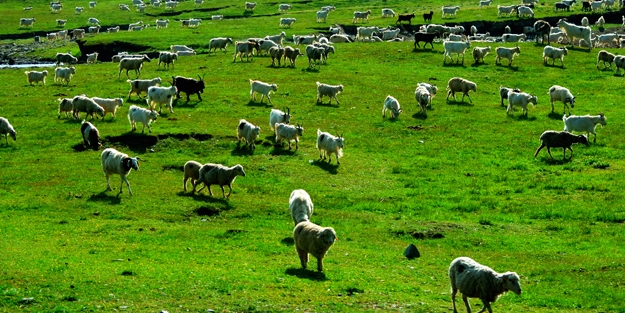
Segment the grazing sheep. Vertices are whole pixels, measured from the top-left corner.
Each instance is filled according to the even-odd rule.
[[[420,113],[423,113],[427,118],[427,105],[432,102],[431,101],[431,97],[432,97],[427,87],[420,85],[419,84],[415,90],[415,99],[420,109]]]
[[[123,106],[123,99],[121,98],[108,99],[106,98],[92,97],[92,101],[93,100],[104,109],[104,113],[102,117],[102,121],[103,120],[107,113],[112,113],[111,114],[115,119],[116,115],[116,111],[118,107]]]
[[[484,62],[484,57],[490,53],[491,51],[491,47],[489,46],[487,47],[475,47],[472,54],[476,64],[480,63],[480,59],[483,64]]]
[[[8,146],[8,137],[9,135],[14,139],[12,140],[16,141],[16,132],[12,125],[9,123],[8,119],[4,118],[5,117],[0,117],[0,133],[1,135],[5,135],[5,142]]]
[[[136,131],[136,123],[140,121],[143,125],[142,132],[143,133],[146,126],[148,127],[150,133],[151,133],[151,129],[150,125],[153,120],[156,120],[159,114],[153,110],[149,110],[133,105],[129,107],[128,119],[131,125],[132,131]]]
[[[58,118],[60,118],[62,112],[65,112],[67,118],[68,117],[69,117],[68,113],[72,113],[72,118],[73,116],[73,98],[66,98],[62,99],[60,98],[56,100],[59,101],[59,105]],[[84,93],[83,96],[85,96]]]
[[[284,26],[291,27],[291,26],[295,21],[296,23],[296,18],[282,18],[281,17],[280,22],[279,26],[281,27]]]
[[[149,87],[161,85],[162,81],[160,77],[159,77],[148,80],[141,80],[137,79],[133,80],[127,80],[128,83],[130,83],[131,89],[128,94],[128,99],[130,99],[131,94],[134,93],[141,99],[141,93],[144,92],[147,94]]]
[[[364,12],[356,11],[354,13],[352,23],[356,23],[360,18],[361,24],[365,19],[368,23],[369,22],[368,17],[371,14],[371,10],[368,10]]]
[[[392,9],[388,8],[383,8],[382,11],[382,18],[389,17],[395,17],[396,14],[395,13]]]
[[[278,88],[279,87],[275,84],[270,84],[255,80],[249,79],[251,88],[250,92],[251,100],[252,101],[256,101],[256,93],[260,93],[261,95],[261,104],[265,96],[267,97],[270,104],[273,104],[269,95],[272,91],[277,92]]]
[[[222,190],[224,198],[228,198],[231,194],[232,190],[231,186],[237,176],[245,177],[246,175],[242,166],[239,164],[229,168],[219,164],[206,163],[202,166],[199,173],[199,179],[195,183],[193,191],[195,193],[195,187],[201,183],[205,185],[198,190],[198,194],[206,186],[210,195],[213,196],[210,186],[213,184],[219,185]],[[229,193],[226,197],[225,193],[224,186],[229,186]]]
[[[567,118],[564,114],[562,119],[564,123],[564,131],[571,132],[575,131],[582,132],[586,132],[586,138],[589,138],[589,134],[591,133],[595,136],[593,142],[596,143],[596,134],[595,129],[598,124],[602,125],[602,127],[606,125],[606,118],[604,114],[600,113],[599,115],[593,116],[588,115],[582,116],[578,116],[572,115]]]
[[[507,115],[510,112],[514,113],[514,106],[519,106],[522,108],[522,112],[526,117],[528,114],[527,105],[530,103],[534,105],[534,108],[537,104],[537,98],[535,95],[531,95],[527,93],[510,91],[508,95],[508,106],[506,112]]]
[[[129,70],[134,70],[136,73],[136,77],[137,79],[140,75],[143,63],[146,62],[150,62],[150,58],[146,55],[144,55],[140,58],[125,58],[120,60],[119,65],[119,69],[118,78],[120,78],[121,72],[126,69],[126,74],[127,78],[129,78],[128,73]]]
[[[295,225],[301,222],[308,222],[313,213],[314,206],[309,194],[305,190],[301,189],[297,189],[292,192],[289,199],[289,207],[290,213]]]
[[[25,71],[25,76],[26,74],[28,82],[31,86],[34,83],[39,84],[37,83],[42,82],[44,86],[46,83],[45,81],[49,71],[45,70],[41,72],[35,71]]]
[[[235,52],[233,60],[233,62],[236,62],[236,58],[238,54],[240,58],[241,63],[242,61],[242,56],[246,54],[246,61],[250,62],[249,61],[249,56],[254,54],[253,53],[254,49],[259,50],[260,48],[259,43],[255,41],[237,42],[239,41],[235,42]]]
[[[600,16],[598,20],[594,23],[600,28],[603,28],[605,24],[605,20],[603,16]]]
[[[214,38],[209,41],[209,46],[208,53],[210,53],[212,48],[215,53],[218,48],[221,50],[223,49],[223,51],[225,54],[228,43],[233,43],[232,39],[230,38]]]
[[[286,139],[288,144],[289,150],[291,149],[291,141],[295,140],[296,144],[296,150],[298,150],[299,137],[303,136],[304,128],[298,124],[297,126],[288,125],[283,123],[274,123],[275,131],[275,136],[276,134],[275,140],[276,144],[280,144],[282,139]]]
[[[565,114],[568,107],[567,103],[570,103],[570,107],[574,108],[575,98],[567,88],[558,85],[554,85],[550,87],[548,94],[550,95],[550,99],[552,108],[552,114],[554,111],[554,101],[561,101],[564,106]],[[570,114],[570,108],[569,109],[569,116]]]
[[[504,58],[509,60],[509,62],[508,66],[510,66],[513,61],[515,55],[520,54],[520,49],[518,45],[516,47],[512,48],[500,47],[496,48],[496,53],[497,55],[496,60],[496,64],[501,64],[501,59],[505,59]]]
[[[544,132],[540,137],[541,142],[541,146],[536,150],[534,157],[536,157],[542,148],[547,147],[547,150],[551,158],[553,159],[550,150],[551,147],[559,148],[563,148],[563,159],[565,159],[566,149],[570,149],[571,153],[570,159],[573,155],[573,150],[571,146],[576,143],[582,143],[589,147],[588,138],[584,135],[575,135],[565,131],[561,132],[550,130]]]
[[[512,88],[500,86],[500,90],[499,90],[501,101],[501,106],[504,106],[504,100],[507,100],[509,92],[513,91],[514,92],[521,92],[521,90],[517,88]]]
[[[290,118],[291,120],[292,115],[290,115],[290,110],[287,106],[286,111],[286,113],[280,110],[276,109],[272,109],[270,113],[270,119],[269,123],[271,128],[274,133],[275,131],[275,124],[279,123],[288,124],[290,123]]]
[[[158,68],[160,71],[160,67],[161,63],[164,63],[164,67],[166,67],[169,69],[170,64],[173,70],[174,64],[177,59],[178,61],[178,54],[165,51],[160,51],[159,56]]]
[[[552,65],[555,65],[555,59],[560,59],[562,67],[564,67],[563,61],[564,55],[565,57],[568,53],[568,49],[567,51],[566,47],[560,48],[556,48],[549,45],[548,45],[544,47],[543,56],[543,58],[544,64],[548,64],[548,59],[551,58],[552,60]]]
[[[73,115],[76,119],[80,119],[80,112],[85,112],[87,117],[90,115],[92,118],[94,118],[93,114],[95,113],[103,118],[104,114],[104,109],[93,100],[85,96],[79,95],[81,96],[75,96],[72,101],[72,105]]]
[[[455,92],[463,92],[462,103],[465,95],[469,98],[471,104],[472,100],[470,97],[469,92],[472,91],[477,92],[477,87],[475,83],[459,77],[454,77],[449,80],[447,88],[448,92],[446,100],[447,100],[451,94],[456,102]]]
[[[176,86],[177,90],[177,96],[176,94],[177,99],[180,99],[180,93],[182,92],[186,93],[187,97],[187,102],[190,102],[190,94],[197,94],[199,101],[202,101],[201,95],[204,91],[205,87],[205,83],[203,79],[203,75],[201,78],[198,74],[199,81],[193,78],[191,78],[180,76],[172,77],[173,82],[173,86]]]
[[[322,98],[325,96],[329,97],[329,103],[327,104],[331,104],[331,99],[334,98],[338,105],[339,104],[340,104],[337,98],[336,99],[336,95],[344,91],[343,85],[332,85],[324,84],[316,81],[318,94],[317,99],[317,103],[322,102]]]
[[[107,190],[112,191],[110,184],[110,176],[114,174],[121,176],[121,182],[119,192],[120,195],[123,190],[123,183],[125,182],[129,191],[130,195],[133,195],[127,176],[132,169],[137,170],[139,169],[139,157],[130,158],[127,154],[122,153],[112,148],[106,148],[101,155],[101,162],[103,170],[106,176],[107,184]]]
[[[148,88],[147,97],[146,101],[151,110],[154,110],[156,104],[159,104],[159,113],[163,112],[162,111],[162,105],[165,104],[169,109],[170,113],[174,113],[172,105],[173,96],[175,96],[178,94],[178,90],[176,86],[164,87],[153,86]]]
[[[383,107],[383,117],[385,117],[385,114],[388,109],[391,113],[391,117],[396,120],[403,111],[402,111],[399,103],[397,99],[389,95],[385,99]]]
[[[288,13],[288,10],[290,10],[292,6],[289,4],[280,4],[279,7],[279,12],[283,11],[287,13]]]
[[[312,254],[317,260],[317,270],[322,273],[323,269],[323,259],[330,248],[338,238],[333,228],[327,227],[322,227],[313,223],[304,221],[295,226],[293,233],[296,249],[301,262],[302,267],[306,269],[309,258],[308,253]]]
[[[462,294],[468,313],[472,312],[467,298],[478,298],[482,301],[484,306],[480,312],[487,310],[492,313],[490,303],[495,302],[499,296],[508,291],[512,291],[518,295],[522,293],[519,276],[514,272],[498,273],[486,266],[482,265],[467,257],[460,257],[453,260],[450,265],[448,273],[450,279],[453,309],[453,313],[457,313],[455,298],[458,291]]]
[[[83,120],[81,127],[81,132],[83,140],[84,146],[88,148],[90,147],[95,151],[97,151],[101,145],[99,141],[100,141],[100,137],[99,132],[95,126],[89,122]]]
[[[547,36],[548,42],[549,45],[550,43],[550,36],[551,27],[549,23],[547,21],[543,20],[539,20],[534,23],[534,32],[538,41],[538,38],[540,38],[541,44],[544,44],[544,37]]]
[[[426,88],[430,95],[429,100],[429,106],[431,106],[433,97],[435,97],[438,91],[438,87],[436,85],[428,84],[430,83],[420,82],[422,83],[418,83],[417,86],[422,86]]]
[[[196,161],[191,160],[187,162],[186,162],[184,166],[184,176],[183,185],[185,193],[187,190],[187,180],[191,178],[191,183],[194,188],[195,188],[196,182],[199,178],[199,175],[202,164]]]
[[[65,68],[67,67],[57,67],[55,70],[55,75],[54,82],[57,82],[59,79],[62,85],[64,81],[65,82],[67,86],[70,82],[72,77],[75,73],[75,68],[73,67]]]
[[[245,5],[245,11],[251,10],[252,11],[253,11],[257,4],[256,2],[246,2]]]
[[[320,159],[325,160],[327,156],[328,162],[329,164],[331,161],[331,155],[334,153],[336,156],[337,164],[340,164],[339,158],[343,155],[344,138],[342,134],[338,136],[334,136],[327,132],[321,132],[318,128],[317,135],[316,147],[320,153]]]
[[[259,135],[261,131],[260,127],[248,122],[244,119],[240,119],[237,129],[237,135],[238,143],[240,144],[242,138],[245,142],[246,146],[250,145],[249,146],[251,150],[256,148],[255,142]]]
[[[275,66],[275,61],[277,58],[278,63],[278,67],[282,66],[281,65],[281,60],[284,54],[285,50],[284,48],[275,46],[277,47],[272,47],[269,49],[269,53],[271,57],[272,61],[272,66]]]

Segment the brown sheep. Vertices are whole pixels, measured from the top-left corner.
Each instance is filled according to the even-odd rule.
[[[448,94],[446,100],[448,99],[451,94],[456,102],[455,92],[462,92],[463,96],[461,101],[464,101],[465,94],[469,99],[472,104],[472,99],[470,98],[469,91],[477,91],[477,87],[475,83],[459,77],[454,77],[449,80],[447,88]]]

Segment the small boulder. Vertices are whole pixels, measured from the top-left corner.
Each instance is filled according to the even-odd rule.
[[[419,258],[420,256],[420,254],[418,250],[414,244],[410,244],[405,250],[404,252],[404,256],[409,259]]]

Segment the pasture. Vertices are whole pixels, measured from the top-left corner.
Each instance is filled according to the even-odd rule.
[[[1,91],[0,115],[9,119],[17,131],[17,141],[0,139],[0,312],[160,312],[206,312],[208,308],[218,312],[352,312],[356,311],[445,312],[452,310],[447,270],[452,259],[465,255],[500,272],[515,271],[521,276],[522,296],[506,295],[492,305],[496,312],[625,312],[624,249],[624,160],[622,90],[624,77],[595,67],[597,50],[570,49],[564,68],[542,64],[542,46],[523,42],[512,67],[496,65],[494,52],[486,57],[485,64],[475,65],[468,51],[464,64],[443,64],[442,43],[434,43],[434,49],[413,49],[413,42],[336,44],[336,53],[317,69],[308,69],[306,57],[299,57],[296,67],[271,67],[269,57],[255,56],[251,62],[232,62],[233,46],[225,53],[180,57],[173,70],[157,70],[157,60],[144,64],[140,79],[160,77],[168,87],[171,76],[204,77],[207,86],[200,102],[195,95],[175,101],[173,115],[165,110],[152,125],[152,133],[131,132],[127,117],[129,105],[147,106],[133,94],[117,112],[117,117],[91,121],[100,131],[104,145],[143,159],[139,170],[128,175],[134,197],[125,188],[119,196],[119,176],[110,177],[114,191],[107,191],[99,153],[81,148],[80,121],[58,116],[58,98],[79,95],[128,98],[129,85],[115,63],[79,64],[72,82],[66,87],[48,77],[46,86],[28,86],[23,69],[0,70]],[[165,49],[172,44],[190,44],[202,52],[210,38],[225,35],[237,40],[279,33],[277,6],[260,3],[251,18],[208,22],[209,14],[243,15],[242,2],[207,3],[203,7],[229,6],[199,14],[188,12],[175,18],[199,17],[206,20],[198,29],[187,30],[172,22],[167,30],[148,29],[140,33],[101,34],[86,40],[100,42],[126,41],[148,46],[151,52]],[[573,159],[562,160],[562,149],[552,148],[553,161],[545,151],[533,157],[543,130],[563,130],[561,102],[551,112],[547,90],[554,84],[565,86],[577,97],[573,115],[605,113],[608,126],[597,128],[597,142],[587,147],[576,144]],[[292,238],[293,224],[288,209],[288,197],[293,189],[306,189],[316,206],[310,221],[336,229],[338,239],[324,260],[324,273],[316,273],[312,256],[308,270],[301,269]],[[327,23],[315,23],[313,14],[324,2],[295,3],[292,16],[298,18],[286,38],[326,29],[334,23],[351,24],[351,11],[372,9],[370,24],[382,26],[394,23],[380,17],[380,7],[390,7],[401,13],[423,9],[405,2],[338,2]],[[218,187],[212,186],[214,195],[184,193],[182,167],[187,160],[244,166],[247,175],[236,179],[230,199],[223,199]],[[268,122],[270,108],[291,108],[292,124],[301,123],[305,130],[297,151],[275,146]],[[518,108],[508,117],[499,100],[499,86],[516,87],[538,96],[538,104],[523,118]],[[344,133],[345,147],[341,165],[320,161],[315,145],[317,128],[335,134]],[[473,103],[445,100],[447,80],[459,76],[477,83],[477,92],[470,92]],[[243,118],[263,128],[254,152],[236,144],[236,127]],[[413,93],[418,82],[433,82],[440,88],[426,117],[420,114]],[[250,100],[249,78],[279,85],[271,97],[275,106]],[[316,104],[316,82],[344,85],[345,91],[337,96],[341,104]],[[95,8],[113,19],[111,25],[149,19],[137,13],[122,18],[115,2],[103,2]],[[382,117],[382,103],[388,94],[398,99],[404,111],[397,120]],[[14,29],[0,29],[0,34],[27,32],[16,28],[25,3],[9,1],[6,5]],[[59,17],[46,11],[34,25],[43,31]],[[422,257],[408,261],[401,253],[414,242]],[[88,7],[88,3],[70,1],[61,14],[73,14],[74,3]],[[482,19],[461,9],[456,20]],[[437,1],[419,3],[424,9],[441,7]],[[56,50],[34,52],[37,56],[52,57]],[[502,44],[472,43],[472,47],[490,45],[494,49]],[[36,1],[32,5],[47,9],[47,2]],[[482,306],[479,300],[470,299],[475,310]],[[77,19],[68,29],[84,25]],[[494,19],[491,8],[483,19]],[[185,11],[193,5],[184,1]]]

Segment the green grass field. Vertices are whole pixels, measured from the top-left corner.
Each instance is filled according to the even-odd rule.
[[[451,308],[447,267],[454,258],[466,255],[498,271],[515,271],[521,276],[522,296],[506,295],[492,306],[496,312],[625,312],[624,249],[625,226],[623,142],[622,76],[595,68],[597,51],[570,49],[564,68],[542,65],[542,46],[524,42],[512,67],[495,65],[494,53],[486,57],[486,64],[474,65],[469,53],[463,65],[443,65],[442,43],[435,43],[435,49],[413,50],[412,42],[336,44],[337,53],[318,69],[309,69],[304,56],[295,67],[272,68],[268,56],[232,63],[232,45],[227,52],[179,58],[174,70],[158,70],[156,60],[145,64],[140,78],[207,75],[203,101],[176,101],[173,114],[164,112],[152,126],[153,133],[131,132],[126,116],[130,105],[146,105],[134,95],[119,108],[116,118],[92,121],[100,131],[104,145],[144,159],[139,170],[128,175],[134,197],[125,188],[119,197],[119,175],[110,179],[115,191],[107,191],[98,152],[81,148],[80,121],[57,116],[58,98],[79,95],[126,98],[129,88],[123,73],[119,80],[117,63],[77,64],[77,72],[68,87],[55,83],[51,74],[45,86],[28,86],[23,69],[1,69],[0,115],[9,119],[17,131],[17,140],[0,143],[0,312],[205,312],[209,309],[220,312],[449,312]],[[176,22],[165,30],[148,29],[138,34],[100,34],[87,41],[130,41],[162,50],[173,44],[190,44],[202,49],[213,36],[232,36],[236,40],[279,33],[279,16],[299,18],[286,36],[308,34],[336,23],[350,24],[352,11],[372,8],[371,25],[387,26],[378,9],[389,6],[399,12],[441,7],[439,2],[427,1],[416,6],[408,2],[338,2],[327,23],[314,23],[314,12],[327,2],[294,3],[293,13],[276,16],[277,6],[261,2],[251,18],[208,21],[209,14],[242,15],[242,3],[208,1],[203,7],[227,7],[216,11],[182,13],[174,18],[200,17],[207,20],[196,30],[182,30]],[[533,157],[543,130],[563,130],[561,103],[552,115],[547,91],[554,83],[568,87],[576,97],[575,115],[606,113],[607,127],[597,127],[597,141],[588,147],[576,145],[572,160],[562,160],[562,149],[552,149],[554,160],[544,151]],[[307,189],[316,207],[310,221],[335,228],[339,239],[325,258],[324,273],[301,269],[292,238],[293,225],[288,210],[288,194],[297,189]],[[214,195],[184,193],[182,167],[187,160],[244,166],[247,176],[236,178],[230,200],[223,199],[219,187],[213,186]],[[298,151],[276,146],[267,121],[270,108],[290,108],[296,122],[306,129]],[[519,109],[508,117],[499,102],[500,86],[515,86],[538,96],[538,105],[523,118]],[[47,12],[47,2],[6,1],[2,25],[8,17],[16,27],[26,5],[37,7],[35,29],[52,31],[57,14]],[[339,166],[320,161],[315,146],[317,129],[345,136],[344,156]],[[446,82],[455,75],[477,82],[478,91],[470,94],[474,103],[446,100]],[[263,128],[255,152],[236,144],[236,127],[242,117]],[[417,82],[435,82],[440,89],[426,118],[420,114],[413,95]],[[280,90],[272,96],[274,106],[249,100],[249,78],[278,84]],[[112,25],[149,19],[134,12],[122,18],[116,2],[102,1],[96,8],[100,20],[111,16]],[[316,81],[345,85],[338,105],[316,104]],[[404,112],[397,121],[381,117],[383,100],[390,94],[398,99]],[[80,26],[91,14],[74,15],[72,7],[88,3],[68,1],[61,15],[74,19],[68,29]],[[420,249],[420,259],[405,260],[403,250],[412,242]],[[459,12],[457,20],[482,19],[465,11],[479,11],[474,5]],[[57,50],[39,50],[32,55],[53,57]],[[193,10],[192,3],[180,3],[180,10]],[[8,27],[1,34],[28,32]],[[474,309],[482,308],[479,300],[471,299]],[[490,11],[483,19],[496,19]],[[64,50],[78,51],[71,44]]]

